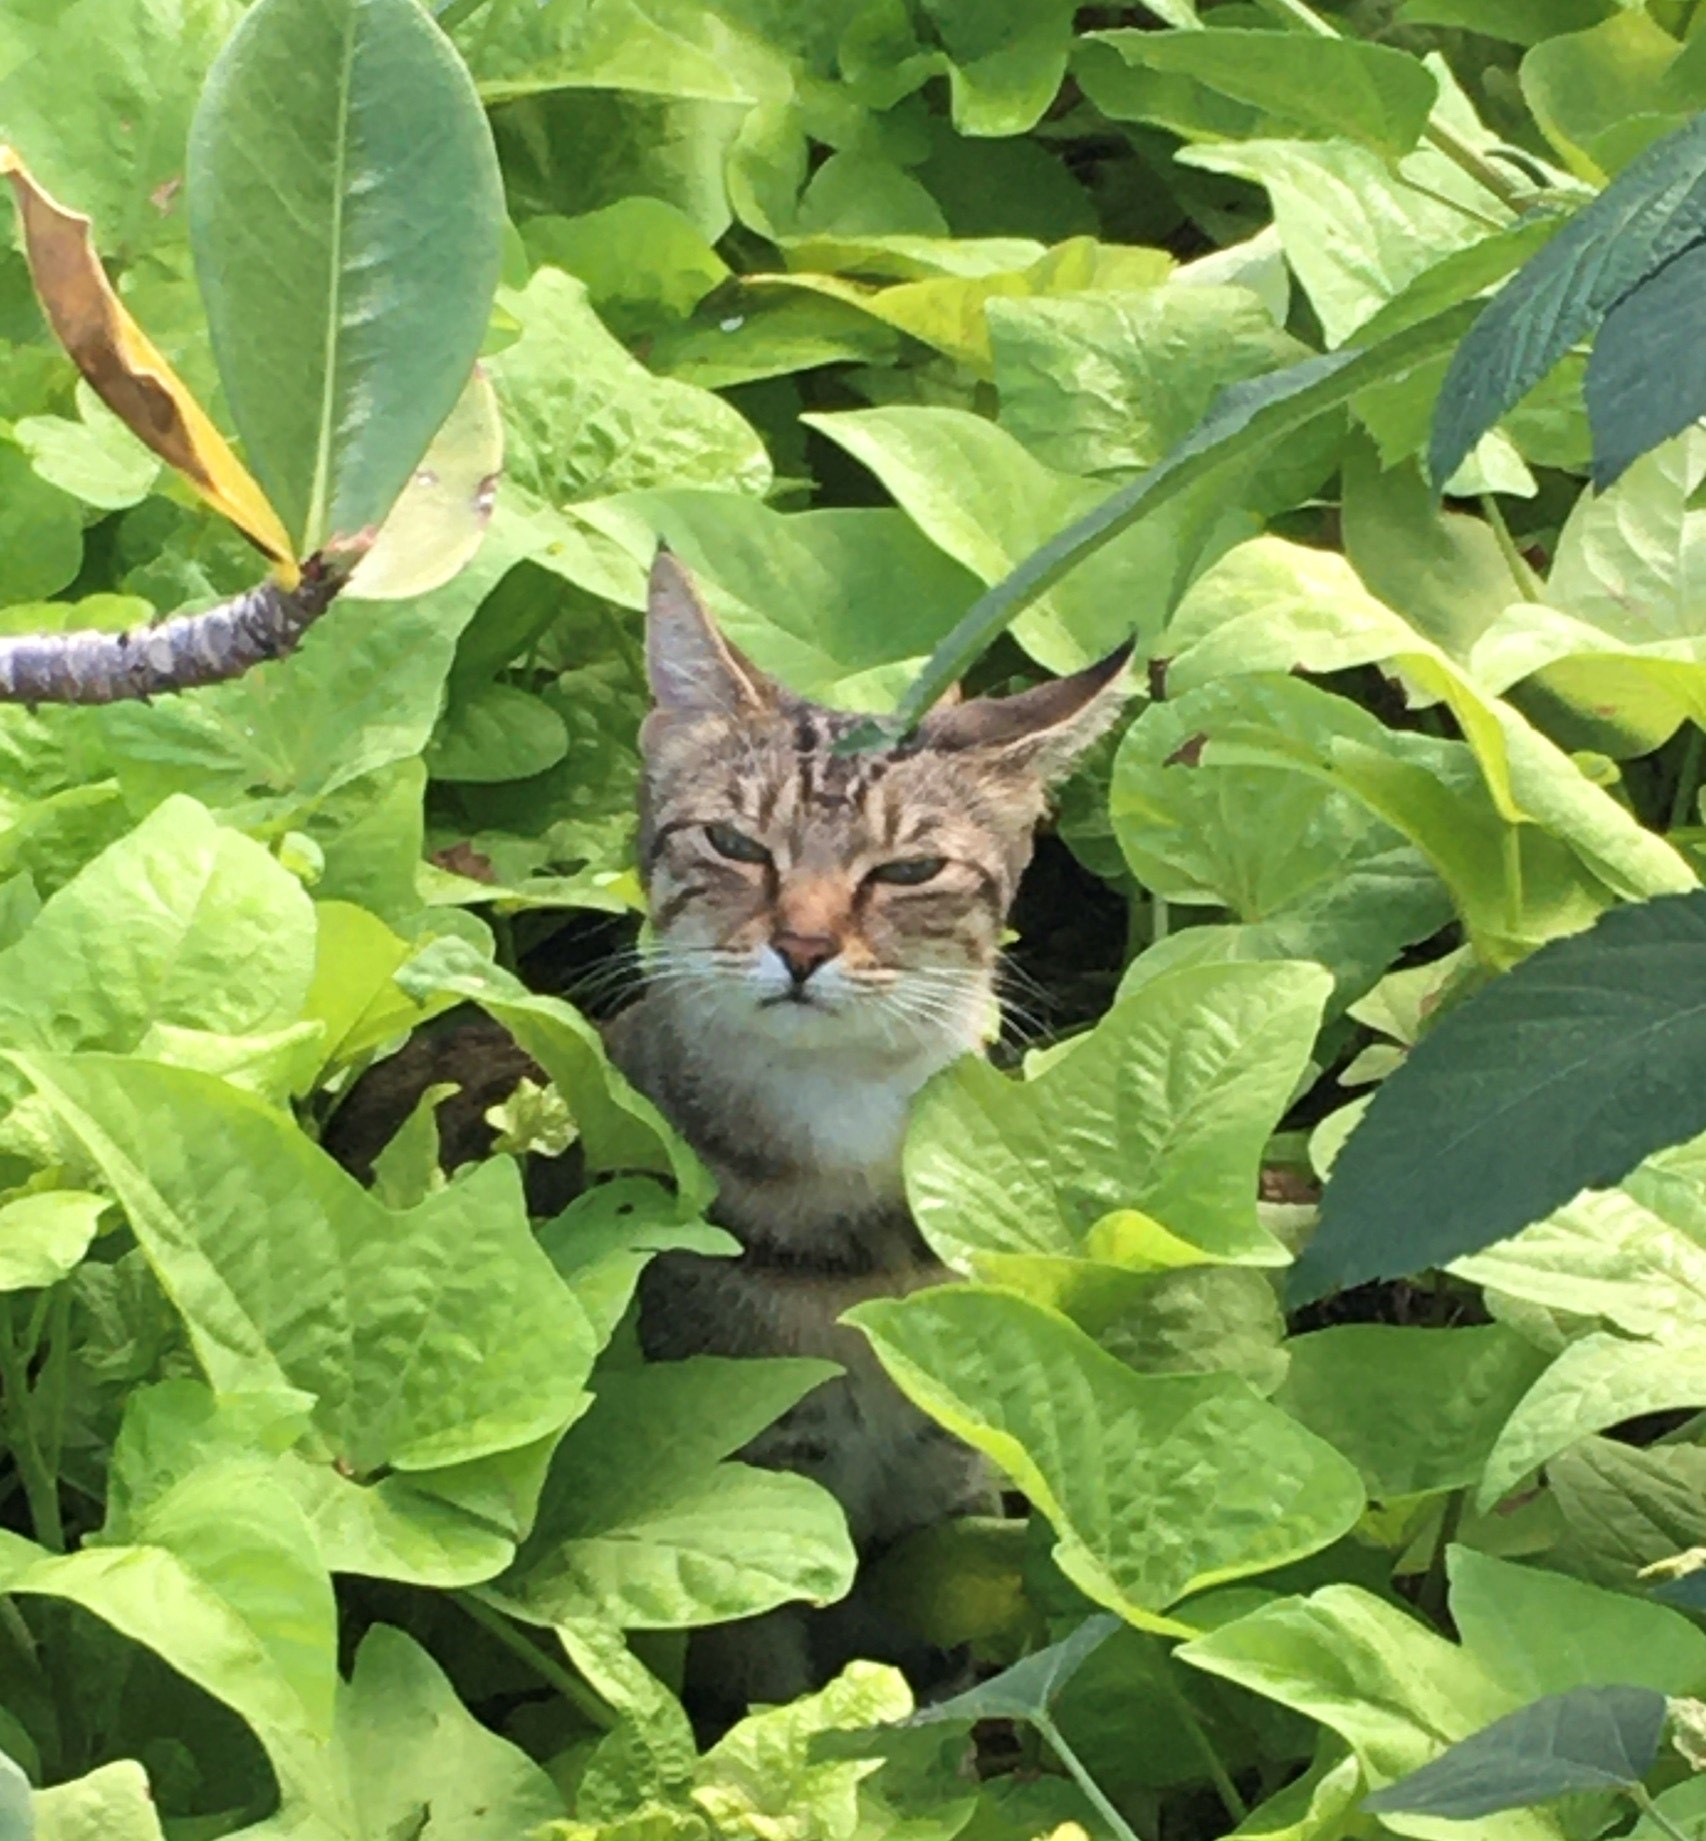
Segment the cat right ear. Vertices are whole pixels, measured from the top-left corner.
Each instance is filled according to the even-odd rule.
[[[688,572],[676,556],[660,543],[650,572],[647,607],[646,652],[648,678],[657,709],[669,712],[730,715],[747,714],[776,707],[776,684],[720,634]]]

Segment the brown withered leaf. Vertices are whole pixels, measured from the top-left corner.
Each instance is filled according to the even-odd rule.
[[[1199,764],[1203,749],[1210,738],[1206,732],[1199,732],[1186,738],[1163,762],[1163,766],[1182,765],[1193,768]]]
[[[276,566],[286,586],[294,586],[299,574],[288,533],[258,483],[242,465],[204,411],[118,299],[94,250],[88,217],[65,209],[39,187],[13,149],[0,145],[0,173],[11,180],[23,229],[25,250],[40,302],[55,335],[98,395],[150,449],[184,475],[206,501],[232,521]]]

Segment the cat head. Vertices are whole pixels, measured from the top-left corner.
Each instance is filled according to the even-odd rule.
[[[655,937],[653,979],[704,1028],[760,1035],[778,1052],[827,1050],[938,1064],[980,1041],[989,1020],[1000,936],[1049,788],[1114,721],[1124,697],[1128,647],[1082,672],[1011,696],[941,706],[898,746],[842,755],[835,745],[862,719],[798,697],[760,670],[720,634],[680,562],[660,549],[648,589],[647,664],[654,704],[642,730],[641,864]]]

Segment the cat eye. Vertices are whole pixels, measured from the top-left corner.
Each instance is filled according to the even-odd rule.
[[[896,860],[876,866],[868,873],[868,880],[903,886],[921,885],[935,879],[946,868],[947,860],[939,856]]]
[[[771,860],[770,852],[761,844],[732,826],[722,823],[710,823],[705,828],[707,838],[717,852],[724,857],[737,861],[756,864],[768,864]]]

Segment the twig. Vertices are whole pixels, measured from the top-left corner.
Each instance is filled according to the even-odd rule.
[[[256,665],[289,654],[334,600],[348,578],[318,556],[304,563],[300,582],[289,590],[273,579],[213,609],[112,633],[93,630],[0,638],[0,701],[27,704],[104,704],[185,690],[238,677]]]

